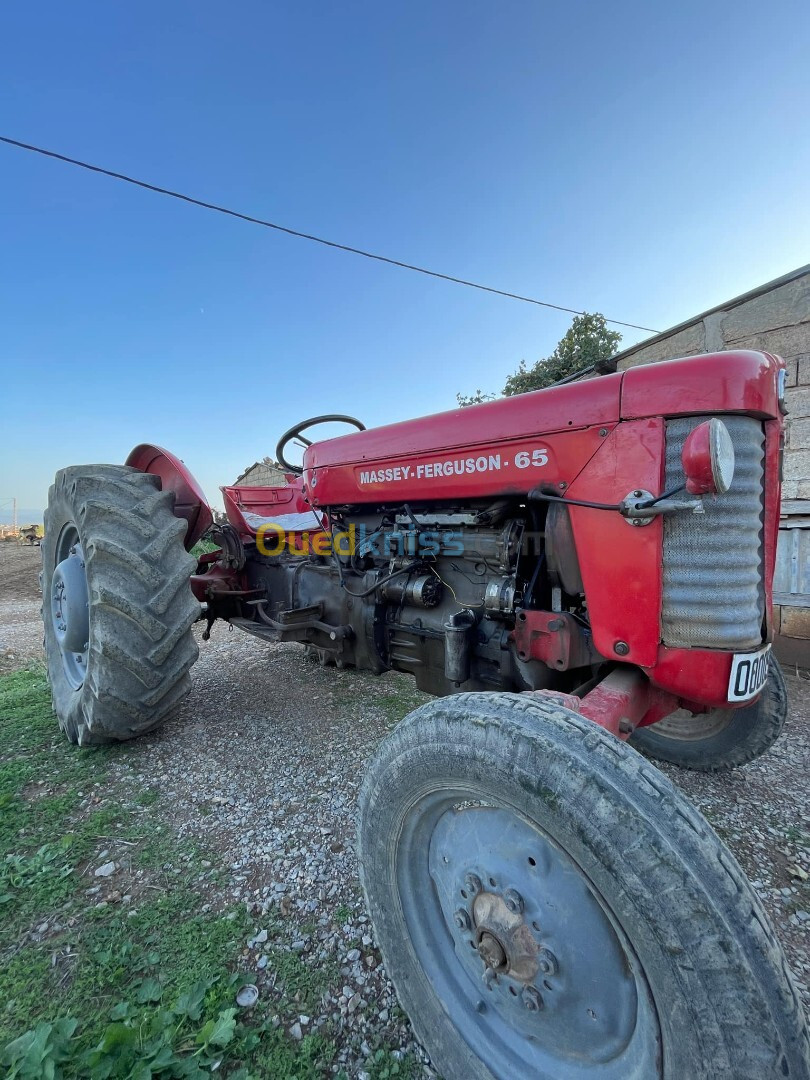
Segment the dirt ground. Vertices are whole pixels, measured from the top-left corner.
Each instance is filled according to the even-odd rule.
[[[174,827],[191,841],[202,843],[228,872],[230,895],[256,913],[258,927],[263,913],[279,907],[289,920],[291,947],[314,966],[333,956],[340,965],[344,991],[322,1001],[324,1012],[343,1019],[355,1040],[347,1040],[340,1064],[360,1077],[363,1044],[381,1030],[405,1052],[418,1053],[381,965],[372,957],[373,933],[363,911],[353,848],[355,801],[363,766],[384,734],[421,699],[404,677],[375,677],[316,666],[297,645],[269,645],[217,623],[193,671],[193,690],[176,722],[128,746],[127,760],[140,782],[167,795]],[[763,902],[783,944],[806,1004],[810,1004],[810,793],[810,679],[796,670],[787,672],[791,713],[783,736],[770,753],[755,763],[718,777],[665,768],[666,773],[702,811],[739,860]],[[38,586],[39,550],[0,544],[0,671],[12,670],[41,657]],[[262,978],[260,948],[254,958],[259,986]]]

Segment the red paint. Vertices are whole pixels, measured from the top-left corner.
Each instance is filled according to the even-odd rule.
[[[555,670],[583,667],[602,660],[589,646],[583,628],[572,615],[567,613],[532,610],[519,610],[512,636],[521,660],[538,660]]]
[[[687,479],[686,486],[687,491],[692,494],[717,493],[712,467],[711,452],[711,419],[697,426],[686,438],[682,453],[682,462]]]
[[[620,667],[613,671],[582,699],[580,713],[621,738],[627,738],[646,716],[654,715],[656,721],[678,709],[678,702],[676,698],[657,689],[639,672],[631,668]]]
[[[659,516],[643,527],[632,526],[621,514],[571,505],[570,511],[595,646],[603,656],[645,666],[655,664],[660,634],[662,521]],[[664,453],[664,422],[659,418],[622,423],[615,428],[565,495],[572,498],[617,504],[633,490],[644,489],[660,495],[662,488]],[[616,653],[616,642],[625,642],[629,647],[629,653]]]
[[[751,351],[732,351],[698,356],[631,368],[624,373],[622,386],[621,417],[629,419],[655,415],[675,416],[696,414],[746,413],[765,419],[779,417],[777,374],[780,364],[770,355]]]
[[[202,603],[213,599],[218,595],[223,595],[246,588],[246,583],[241,575],[220,565],[208,565],[203,575],[198,573],[191,576],[190,580],[192,592],[197,600]],[[215,558],[217,553],[212,553]]]
[[[384,460],[337,466],[308,465],[303,476],[314,505],[325,506],[348,503],[440,499],[468,500],[524,493],[541,484],[555,486],[570,484],[604,440],[600,432],[608,430],[607,420],[603,426],[490,442],[476,442],[455,450],[439,450],[402,456],[392,450]],[[320,461],[316,453],[311,460]]]
[[[132,449],[124,464],[160,478],[162,490],[172,492],[175,497],[174,512],[176,516],[186,518],[187,530],[185,538],[185,546],[188,551],[207,530],[213,521],[213,515],[205,496],[196,480],[181,460],[170,452],[152,444],[141,444]]]
[[[709,707],[732,707],[726,700],[733,653],[712,650],[680,649],[658,645],[656,662],[647,671],[654,685],[686,701],[695,700]]]
[[[540,690],[531,693],[552,697],[565,707],[583,716],[622,740],[627,739],[634,729],[644,722],[655,722],[676,710],[680,706],[676,698],[657,689],[637,670],[630,667],[619,667],[613,671],[592,690],[582,698],[550,691]]]
[[[440,453],[494,444],[504,440],[616,421],[619,417],[619,396],[622,374],[614,374],[581,383],[552,388],[354,433],[314,444],[305,452],[304,463],[307,469],[387,460],[394,457]]]

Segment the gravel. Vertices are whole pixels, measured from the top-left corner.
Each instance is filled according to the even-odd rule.
[[[331,966],[335,975],[316,1015],[285,1016],[290,1034],[297,1040],[331,1018],[338,1028],[339,1057],[335,1066],[359,1077],[378,1037],[402,1054],[411,1052],[431,1076],[428,1063],[397,1003],[363,907],[354,852],[354,818],[358,788],[366,761],[394,722],[402,698],[417,698],[405,676],[381,677],[316,666],[295,644],[268,644],[217,623],[192,672],[193,689],[178,720],[128,746],[125,761],[117,767],[122,782],[156,790],[162,798],[148,811],[183,839],[204,849],[206,873],[227,867],[226,880],[206,894],[203,910],[244,903],[256,924],[241,959],[264,1000],[274,994],[274,977],[267,955],[272,948],[292,951],[316,973]],[[766,757],[726,775],[708,776],[665,766],[664,770],[707,817],[738,858],[767,909],[798,980],[806,1005],[810,1005],[810,885],[810,800],[806,783],[810,765],[810,680],[787,672],[791,712],[784,736]],[[0,589],[0,661],[14,667],[41,654],[37,596],[10,596]],[[29,575],[36,572],[39,553],[22,551]]]

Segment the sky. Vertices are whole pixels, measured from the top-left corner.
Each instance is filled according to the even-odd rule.
[[[0,8],[0,133],[302,230],[485,284],[661,330],[809,261],[808,185],[810,170],[810,5],[798,2],[515,2],[301,3],[138,0],[134,4],[45,0]],[[220,486],[274,449],[280,433],[302,418],[325,412],[351,413],[371,426],[454,407],[457,391],[498,390],[517,364],[550,354],[572,316],[414,274],[266,230],[0,145],[0,504],[15,495],[21,508],[43,508],[54,472],[69,463],[122,462],[133,445],[149,440],[181,456],[217,506]],[[624,346],[649,335],[625,329]]]

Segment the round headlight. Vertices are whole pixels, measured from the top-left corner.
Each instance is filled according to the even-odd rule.
[[[733,442],[725,424],[717,418],[711,418],[694,429],[685,441],[682,453],[682,463],[687,480],[686,489],[693,494],[715,493],[722,494],[728,491],[733,481],[735,462]]]

